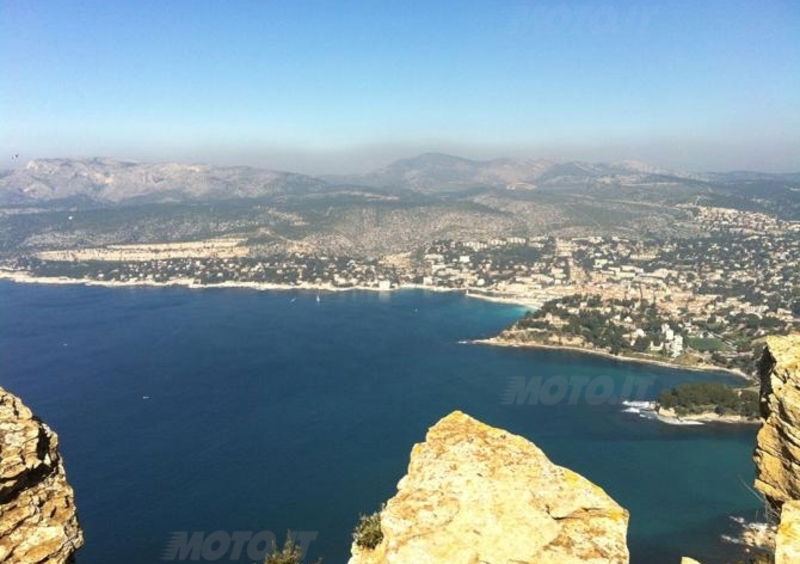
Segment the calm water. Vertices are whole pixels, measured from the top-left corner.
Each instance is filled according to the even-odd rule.
[[[725,378],[650,367],[560,352],[513,350],[458,344],[461,339],[489,336],[521,315],[519,308],[473,300],[460,295],[417,292],[324,294],[318,305],[313,294],[239,290],[117,289],[0,284],[0,385],[18,394],[59,433],[70,482],[74,485],[87,544],[78,555],[78,564],[137,564],[157,562],[171,531],[319,531],[310,554],[324,556],[326,564],[345,563],[349,550],[349,533],[359,513],[373,510],[394,493],[397,480],[404,474],[412,444],[423,439],[427,427],[455,408],[531,439],[557,463],[568,466],[596,482],[631,512],[629,539],[634,563],[674,562],[684,553],[706,562],[725,561],[727,548],[717,538],[732,529],[728,515],[755,516],[759,504],[745,486],[752,483],[753,428],[670,427],[624,414],[614,405],[506,405],[502,400],[510,378],[581,376],[650,383],[647,394],[654,396],[662,386],[700,378]]]

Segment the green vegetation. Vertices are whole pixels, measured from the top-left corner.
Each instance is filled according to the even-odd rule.
[[[650,344],[660,344],[662,326],[666,321],[653,304],[631,300],[604,300],[597,296],[574,295],[546,302],[538,311],[527,313],[518,323],[518,328],[544,330],[557,334],[579,336],[593,346],[616,355],[627,352],[649,353]],[[633,326],[642,328],[645,332],[645,336],[632,339],[630,334]],[[562,323],[555,325],[547,321],[548,316],[558,318]],[[622,317],[629,317],[631,321],[622,321]],[[666,354],[659,350],[660,355]]]
[[[383,537],[381,527],[380,510],[370,515],[360,515],[359,520],[353,532],[353,539],[358,546],[373,549],[382,541]]]
[[[287,537],[283,549],[279,550],[273,541],[273,546],[272,551],[266,557],[264,564],[303,564],[303,557],[301,548],[291,539],[291,535],[287,533]],[[320,557],[314,564],[321,564],[322,560]]]
[[[727,349],[727,347],[721,339],[712,337],[707,338],[699,337],[689,337],[687,340],[687,344],[694,349],[701,352],[715,352]]]
[[[700,382],[683,384],[671,389],[663,391],[659,397],[659,403],[663,408],[674,409],[677,414],[681,416],[708,412],[712,411],[720,415],[738,415],[750,418],[755,418],[759,416],[759,397],[755,391],[737,389],[718,382]]]

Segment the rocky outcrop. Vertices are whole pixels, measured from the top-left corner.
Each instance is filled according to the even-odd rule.
[[[83,534],[78,522],[72,489],[66,480],[63,463],[59,453],[57,435],[24,405],[19,398],[0,388],[0,562],[8,564],[54,564],[72,561],[73,553],[83,545]]]
[[[777,530],[775,541],[775,564],[795,564],[800,562],[800,501],[795,500],[785,502],[782,508],[780,523]]]
[[[350,564],[407,563],[477,564],[483,562],[548,563],[621,563],[629,560],[626,539],[628,513],[600,488],[576,473],[552,463],[540,449],[526,439],[482,423],[460,412],[453,412],[429,429],[425,442],[413,446],[407,475],[399,482],[397,494],[387,502],[380,515],[383,539],[373,550],[353,544]]]
[[[781,506],[787,501],[800,499],[800,334],[785,336],[769,337],[759,364],[759,375],[761,383],[761,409],[764,422],[758,434],[754,458],[756,466],[756,488],[765,495],[776,516],[780,515]]]

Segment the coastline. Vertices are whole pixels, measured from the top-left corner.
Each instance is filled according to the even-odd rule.
[[[523,297],[516,297],[501,295],[492,295],[474,292],[469,289],[464,289],[466,296],[471,298],[498,303],[521,306],[530,310],[535,310],[541,308],[544,302],[540,299],[536,300]]]
[[[183,287],[193,289],[236,288],[264,291],[279,290],[283,291],[292,290],[330,292],[361,291],[388,292],[405,289],[423,289],[435,291],[464,291],[458,289],[440,288],[417,285],[406,285],[385,289],[368,286],[339,287],[327,284],[317,284],[305,283],[297,285],[293,285],[259,282],[237,281],[228,281],[212,284],[204,284],[188,278],[176,278],[162,282],[151,280],[123,281],[107,281],[88,278],[52,277],[34,276],[22,271],[0,270],[0,279],[19,283],[36,284],[74,285],[96,286],[113,288],[136,287]]]
[[[325,284],[304,283],[296,285],[259,282],[237,281],[228,281],[212,284],[204,284],[188,278],[176,278],[162,282],[151,280],[123,281],[110,281],[82,278],[35,276],[23,271],[0,269],[0,280],[6,280],[17,283],[30,284],[73,285],[95,286],[111,288],[152,287],[180,287],[194,289],[236,288],[263,291],[293,291],[339,292],[362,291],[385,293],[406,290],[418,290],[447,293],[462,293],[467,297],[533,309],[540,307],[540,303],[529,300],[470,293],[469,289],[432,286],[421,284],[404,284],[387,289],[382,289],[372,286],[356,286],[342,287]]]
[[[491,338],[466,341],[472,344],[519,348],[533,348],[568,351],[583,354],[599,356],[610,359],[626,362],[632,362],[660,366],[670,368],[701,372],[720,372],[730,374],[751,382],[751,378],[742,371],[711,365],[687,365],[656,359],[651,359],[621,355],[614,355],[606,351],[570,345],[558,345],[529,342],[515,342],[503,340],[498,337]]]
[[[761,418],[749,418],[739,415],[720,415],[713,411],[708,411],[680,416],[671,409],[662,408],[658,401],[623,401],[622,403],[625,407],[622,412],[636,415],[645,419],[656,420],[665,424],[677,426],[696,426],[708,423],[743,425],[758,425],[762,423]]]
[[[759,419],[750,419],[737,415],[720,415],[710,412],[677,417],[663,415],[659,413],[656,414],[657,419],[664,423],[674,425],[702,425],[708,423],[714,423],[730,425],[759,425],[763,422]]]
[[[118,288],[153,287],[153,288],[180,287],[192,289],[246,289],[260,291],[293,291],[338,292],[363,291],[385,293],[406,290],[420,290],[445,293],[452,292],[464,294],[466,297],[532,309],[540,308],[541,302],[504,296],[495,296],[479,293],[473,293],[463,288],[447,288],[417,284],[404,284],[387,289],[381,289],[370,286],[339,287],[328,284],[315,284],[307,283],[296,285],[240,281],[227,281],[214,284],[203,284],[187,278],[177,278],[162,282],[152,280],[122,281],[106,281],[87,278],[51,277],[34,276],[24,271],[0,269],[0,279],[23,284],[79,285]],[[569,345],[556,345],[531,342],[514,342],[495,337],[463,341],[461,343],[522,348],[535,348],[567,351],[604,357],[613,360],[653,365],[669,368],[701,372],[720,372],[733,375],[750,382],[750,377],[741,371],[710,365],[697,365],[689,366],[662,360],[616,355],[604,351]]]

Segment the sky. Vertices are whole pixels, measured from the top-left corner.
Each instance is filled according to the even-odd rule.
[[[434,150],[475,158],[509,157],[602,160],[634,159],[691,170],[800,171],[800,4],[797,0],[648,2],[579,1],[339,1],[85,0],[0,0],[0,169],[40,157],[106,156],[144,160],[171,160],[264,166],[310,173],[365,171],[397,158]]]

